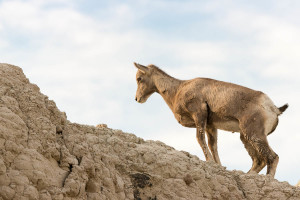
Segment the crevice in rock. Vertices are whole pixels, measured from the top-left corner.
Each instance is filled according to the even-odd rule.
[[[27,135],[27,148],[29,145],[29,141],[30,135],[28,126],[26,127],[28,128]],[[26,123],[26,125],[27,125],[27,124]]]
[[[30,129],[28,123],[28,122],[23,120],[23,121],[25,124],[27,128],[27,147],[29,147],[30,133]],[[21,110],[21,109],[20,108],[20,110]]]
[[[60,167],[62,158],[62,151],[60,146],[60,149],[59,154],[60,152],[59,160],[57,162],[59,167]]]
[[[61,135],[63,134],[63,130],[61,126],[59,125],[57,125],[56,128],[56,134]]]
[[[65,184],[65,183],[68,177],[72,172],[73,166],[73,164],[69,164],[69,168],[68,166],[69,169],[68,174],[67,172],[65,179],[64,177],[63,184],[62,184],[64,188]]]
[[[65,142],[63,136],[64,135],[56,135],[56,141],[59,145],[59,149],[58,149],[60,154],[59,159],[60,160],[57,160],[58,165],[60,166],[62,162],[63,157],[62,153],[63,155],[62,150],[62,146],[65,146]]]
[[[75,156],[78,162],[78,164],[79,166],[82,160],[82,156],[78,157],[79,156]]]
[[[73,164],[69,164],[69,172],[71,173],[73,168]]]
[[[233,177],[236,183],[239,190],[243,193],[243,197],[246,199],[248,199],[244,190],[241,184],[239,176],[235,175],[233,175]]]

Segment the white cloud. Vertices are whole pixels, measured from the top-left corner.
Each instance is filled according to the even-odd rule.
[[[235,8],[237,9],[229,10],[218,19],[218,23],[222,25],[226,29],[239,37],[243,36],[243,38],[248,40],[241,49],[243,54],[245,54],[252,59],[252,63],[250,67],[256,70],[266,77],[273,78],[297,79],[300,74],[299,66],[300,60],[298,53],[300,50],[300,40],[298,36],[300,33],[300,26],[292,21],[288,21],[285,17],[275,16],[269,13],[264,13]],[[297,14],[296,18],[300,16],[300,14]]]

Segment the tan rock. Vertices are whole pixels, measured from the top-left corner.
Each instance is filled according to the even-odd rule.
[[[33,186],[28,186],[24,191],[24,195],[26,198],[27,196],[29,200],[38,200],[39,198],[39,194],[37,189]]]
[[[0,197],[1,197],[5,200],[9,200],[13,198],[15,194],[15,192],[11,187],[7,186],[0,186]]]
[[[40,92],[38,86],[30,83],[19,67],[0,63],[0,199],[18,199],[22,200],[35,199],[56,200],[107,199],[111,200],[128,199],[177,199],[181,200],[192,199],[292,199],[300,199],[300,187],[294,187],[285,182],[280,182],[265,175],[248,174],[238,171],[228,171],[223,167],[215,164],[201,161],[198,157],[185,152],[177,151],[173,148],[158,141],[146,141],[132,134],[125,133],[119,130],[108,129],[106,125],[90,126],[72,123],[68,121],[65,113],[58,110],[54,101],[50,100]]]
[[[100,128],[107,128],[107,125],[105,124],[99,124],[95,127]]]
[[[4,162],[2,158],[0,156],[0,175],[4,174],[6,171],[6,167]]]

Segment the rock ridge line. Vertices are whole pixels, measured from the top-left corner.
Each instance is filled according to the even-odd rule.
[[[293,200],[300,199],[300,188],[292,186],[285,182],[280,182],[268,176],[252,174],[246,174],[240,171],[228,171],[223,167],[216,164],[202,161],[197,157],[187,152],[177,150],[159,141],[146,141],[132,134],[109,128],[104,125],[96,126],[82,125],[69,122],[66,113],[60,111],[54,102],[41,92],[38,86],[29,82],[20,67],[8,64],[0,64],[0,200],[36,200],[40,199],[45,200],[82,200],[87,199],[100,200],[159,200],[170,199],[179,200],[228,199],[232,200],[237,199],[286,199]]]

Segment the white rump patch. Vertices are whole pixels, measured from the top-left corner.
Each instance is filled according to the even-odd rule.
[[[262,112],[264,119],[265,136],[266,135],[268,135],[273,129],[276,125],[277,124],[278,116],[280,113],[279,109],[275,106],[271,99],[266,95],[265,94],[261,96],[260,100],[260,104],[263,109]]]

